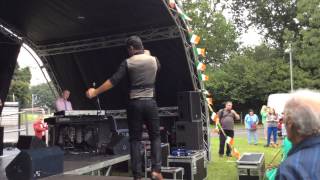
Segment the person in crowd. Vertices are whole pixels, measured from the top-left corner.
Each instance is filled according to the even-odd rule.
[[[47,129],[48,131],[48,127],[47,123],[44,123],[44,113],[40,114],[42,115],[39,115],[33,124],[33,126],[35,134],[36,137],[44,141],[45,142],[46,142],[46,138],[45,133]]]
[[[249,113],[245,115],[245,127],[247,130],[248,140],[248,144],[252,144],[251,139],[252,141],[252,136],[254,140],[254,145],[257,145],[258,143],[257,128],[258,122],[259,124],[259,119],[257,115],[256,115],[252,109],[249,109]]]
[[[234,138],[234,121],[240,119],[240,116],[232,109],[233,107],[233,105],[231,101],[229,101],[225,103],[225,108],[218,111],[217,115],[218,115],[222,128],[225,133],[225,135],[221,132],[221,130],[220,129],[219,136],[220,143],[219,150],[219,155],[221,158],[224,154],[224,152],[225,142],[227,137],[224,135]],[[231,149],[228,144],[227,146],[226,144],[226,156],[231,157]]]
[[[122,62],[118,70],[111,78],[107,80],[98,88],[89,88],[86,93],[88,98],[92,98],[110,89],[119,83],[121,79],[127,76],[130,82],[129,97],[130,98],[127,110],[130,141],[130,149],[132,168],[134,179],[139,179],[143,178],[142,169],[141,144],[143,123],[146,122],[151,142],[151,161],[152,165],[151,170],[151,175],[153,179],[162,180],[163,178],[161,172],[161,152],[160,129],[160,122],[157,105],[155,98],[155,88],[156,78],[160,68],[160,64],[157,58],[153,56],[151,56],[149,51],[145,51],[141,39],[137,36],[132,36],[127,39],[126,44],[128,52],[130,57]]]
[[[291,94],[285,106],[284,111],[284,121],[285,127],[287,131],[287,135],[288,139],[292,142],[292,148],[289,152],[287,158],[281,163],[279,167],[276,175],[276,179],[285,180],[301,180],[303,179],[316,180],[320,179],[320,107],[320,91],[304,90],[299,90]]]
[[[265,147],[269,147],[270,146],[271,136],[272,134],[273,136],[274,145],[277,146],[277,132],[278,120],[277,115],[274,109],[275,108],[270,108],[268,113],[267,116],[267,121],[266,119],[268,127],[267,134],[268,135],[267,138],[267,145],[266,143]]]
[[[281,121],[282,122],[281,125],[281,134],[283,139],[285,139],[287,136],[287,134],[284,122],[284,112],[282,112]]]
[[[62,96],[57,99],[55,105],[56,103],[56,110],[58,111],[62,111],[73,110],[72,105],[70,101],[68,99],[70,95],[70,91],[68,90],[63,90],[61,94],[61,95]]]
[[[265,105],[263,105],[260,112],[261,118],[262,123],[264,131],[264,137],[266,141],[267,139],[267,125],[266,121],[268,112],[268,107]]]

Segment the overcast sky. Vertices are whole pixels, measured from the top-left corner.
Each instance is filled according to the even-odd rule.
[[[46,83],[46,81],[38,65],[35,60],[30,53],[28,52],[34,53],[33,54],[35,58],[36,57],[40,63],[41,63],[41,62],[38,56],[28,47],[24,45],[25,46],[21,47],[20,52],[18,58],[18,63],[21,68],[28,66],[30,68],[32,75],[31,82],[31,86],[37,85],[42,83]],[[26,49],[26,47],[29,51],[29,52]],[[43,64],[39,64],[41,65]]]

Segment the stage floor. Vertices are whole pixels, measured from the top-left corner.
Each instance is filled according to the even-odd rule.
[[[52,176],[40,179],[43,180],[131,180],[134,178],[130,177],[126,177],[112,176],[94,176],[76,175],[55,175],[57,176]]]
[[[126,161],[130,159],[130,155],[126,154],[127,155],[96,155],[88,154],[74,155],[68,154],[64,156],[64,174],[80,175],[83,174],[87,173],[106,167],[117,164],[118,163]],[[17,155],[20,151],[16,148],[10,149],[5,148],[7,149],[4,149],[3,156],[0,156],[0,179],[3,180],[7,180],[6,174],[5,172],[5,168]],[[66,178],[70,178],[71,180],[71,176],[66,176]],[[77,179],[79,179],[78,176]]]

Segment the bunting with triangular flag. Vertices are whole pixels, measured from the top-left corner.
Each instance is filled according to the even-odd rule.
[[[201,81],[208,81],[209,79],[209,77],[207,75],[203,74],[202,73],[200,77]]]
[[[232,152],[232,156],[237,158],[239,161],[240,157],[240,152],[235,148],[233,148]]]
[[[197,70],[202,71],[202,72],[205,71],[206,67],[206,65],[204,63],[200,62],[197,64]]]
[[[186,15],[178,5],[175,5],[176,9],[178,13],[181,17],[183,19],[187,21],[192,21],[192,19]]]
[[[205,48],[197,48],[197,51],[196,51],[198,55],[202,55],[200,56],[205,57]]]
[[[227,137],[227,138],[225,142],[231,146],[231,148],[234,144],[234,139],[228,136]]]
[[[190,41],[192,43],[196,45],[200,42],[200,37],[194,34],[192,34]]]
[[[211,96],[211,93],[208,93],[210,92],[205,89],[202,90],[203,94],[204,94],[208,96]]]
[[[171,8],[175,8],[176,5],[175,0],[169,0],[169,7]]]

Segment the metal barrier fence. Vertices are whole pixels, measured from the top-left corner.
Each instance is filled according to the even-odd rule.
[[[24,111],[21,111],[21,112],[9,114],[4,115],[0,116],[0,126],[2,125],[4,128],[4,143],[16,143],[18,140],[19,135],[34,135],[33,125],[33,121],[36,119],[37,115],[32,113],[31,114]],[[12,123],[7,123],[3,121],[5,117],[15,116],[18,115],[19,115],[17,122]]]

